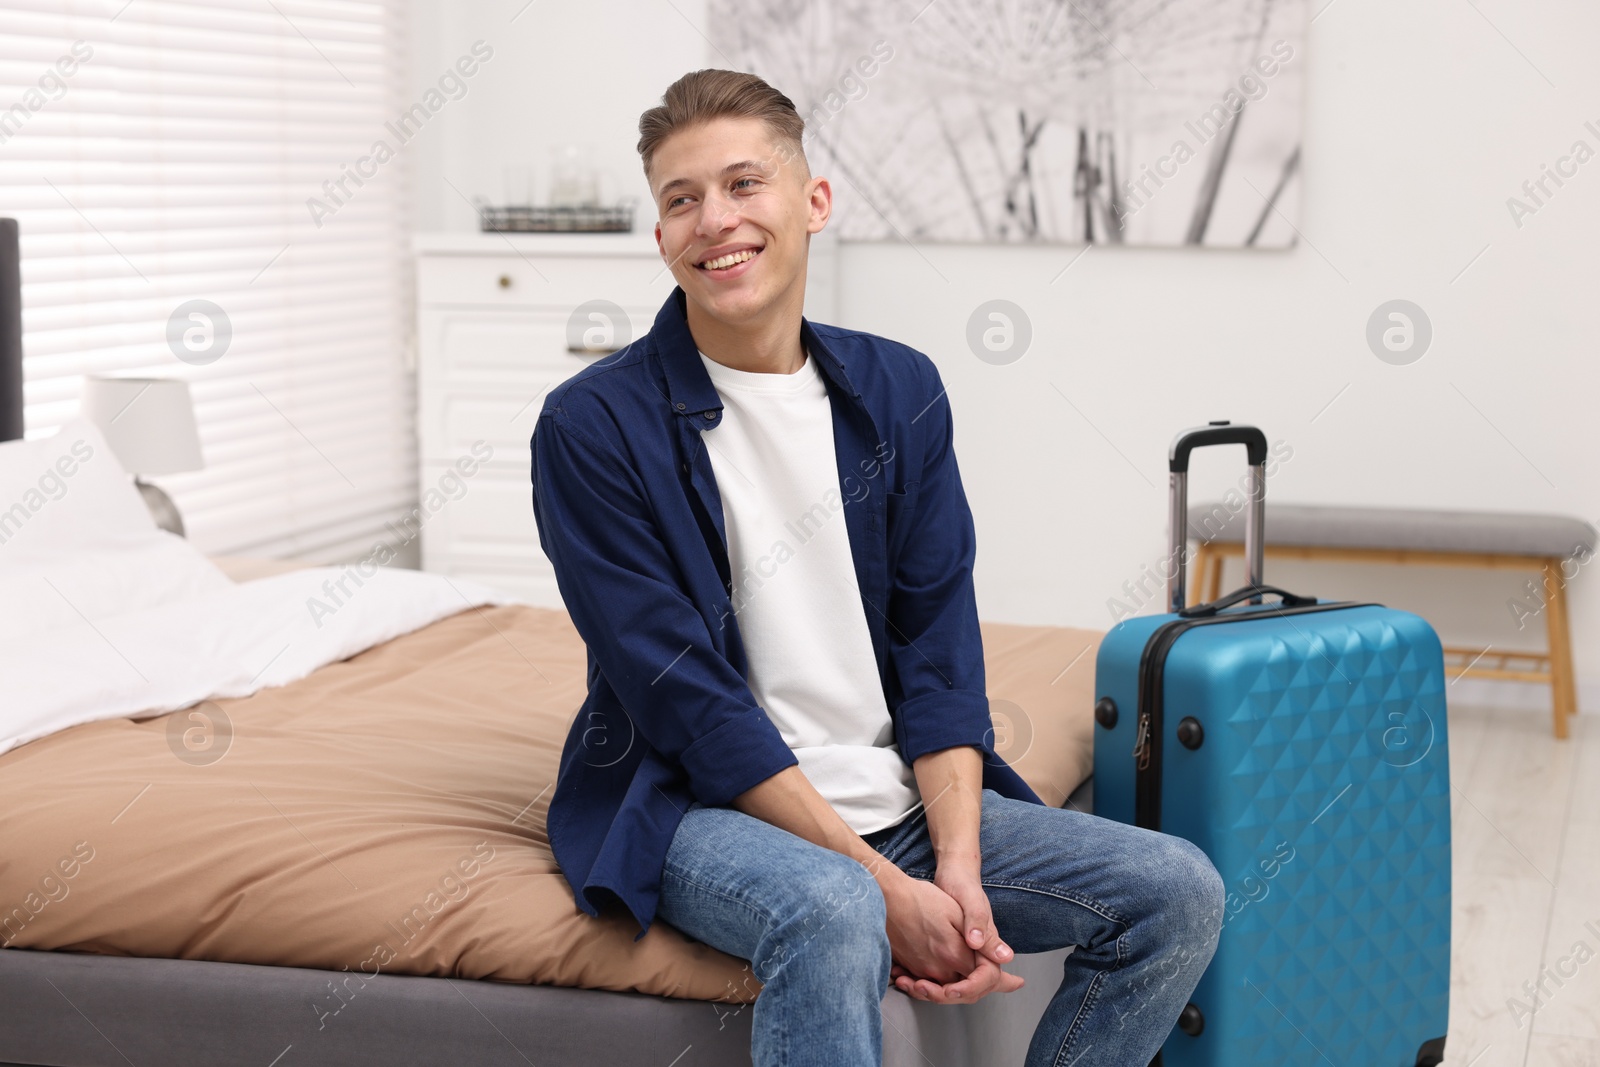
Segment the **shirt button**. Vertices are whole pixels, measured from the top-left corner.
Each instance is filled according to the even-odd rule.
[[[714,420],[716,416],[714,412],[709,411],[704,413],[704,418],[709,421]]]
[[[675,405],[678,410],[684,410],[687,404],[680,402]]]
[[[683,473],[688,473],[690,469],[689,465],[686,462],[682,467]]]

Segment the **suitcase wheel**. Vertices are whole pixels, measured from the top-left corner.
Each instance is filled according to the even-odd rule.
[[[1187,749],[1196,750],[1204,743],[1204,731],[1200,722],[1191,715],[1181,720],[1177,728],[1176,735],[1180,743]]]

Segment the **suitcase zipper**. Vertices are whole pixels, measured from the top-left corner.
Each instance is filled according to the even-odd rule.
[[[1142,709],[1138,718],[1138,725],[1133,754],[1136,761],[1136,768],[1140,771],[1146,770],[1150,762],[1149,741],[1150,714]]]
[[[1181,635],[1196,626],[1309,613],[1330,610],[1382,605],[1360,602],[1329,602],[1270,610],[1175,619],[1159,627],[1148,640],[1142,655],[1138,672],[1138,725],[1133,755],[1136,766],[1135,793],[1135,825],[1152,830],[1160,830],[1161,820],[1164,714],[1164,666],[1173,645]]]

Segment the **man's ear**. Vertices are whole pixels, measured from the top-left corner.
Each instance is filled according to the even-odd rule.
[[[818,233],[823,229],[831,216],[832,196],[831,186],[826,178],[814,177],[808,183],[808,201],[810,212],[807,227],[808,233]]]

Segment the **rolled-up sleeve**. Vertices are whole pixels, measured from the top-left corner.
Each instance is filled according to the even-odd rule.
[[[554,566],[558,586],[574,625],[642,737],[653,749],[684,767],[694,796],[705,805],[721,805],[798,760],[743,678],[715,647],[710,628],[685,591],[678,567],[669,554],[636,471],[559,406],[543,411],[531,442],[533,502],[541,545]]]
[[[919,361],[926,373],[926,400],[916,421],[923,423],[923,460],[913,506],[900,517],[909,528],[894,540],[903,546],[893,564],[888,610],[888,646],[903,698],[895,713],[896,739],[902,759],[909,765],[926,753],[968,744],[992,753],[992,726],[972,574],[975,557],[975,530],[953,448],[953,415],[937,369],[924,355]]]

